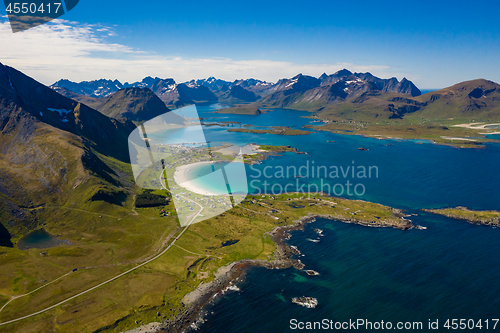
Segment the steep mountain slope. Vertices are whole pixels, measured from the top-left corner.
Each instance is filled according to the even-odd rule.
[[[226,103],[232,105],[240,103],[247,103],[256,101],[258,98],[255,93],[244,88],[238,85],[232,85],[229,89],[223,93],[218,95],[218,101]]]
[[[415,98],[415,100],[426,105],[417,114],[422,117],[428,118],[453,117],[472,119],[500,120],[500,84],[484,79],[478,79],[459,83],[450,87],[435,91]]]
[[[34,228],[42,222],[38,217],[38,211],[30,208],[42,205],[60,205],[77,206],[89,201],[100,200],[111,203],[119,203],[127,193],[117,175],[99,156],[106,155],[122,161],[128,161],[127,136],[136,127],[130,122],[111,119],[97,111],[63,96],[12,68],[0,64],[0,222],[10,235],[22,234]]]
[[[241,86],[242,87],[249,91],[253,92],[257,95],[262,96],[267,94],[269,89],[271,89],[274,84],[269,82],[259,80],[251,78],[252,79],[238,80],[234,80],[233,85]]]
[[[170,111],[159,97],[148,88],[126,88],[106,97],[100,98],[91,97],[78,94],[64,88],[53,88],[52,89],[69,98],[87,105],[110,117],[118,119],[123,118],[136,122],[143,122]]]
[[[99,106],[103,104],[104,97],[92,97],[76,93],[66,88],[58,87],[51,86],[52,89],[62,95],[71,99],[82,103],[92,108],[97,110]]]
[[[149,88],[155,93],[159,96],[160,96],[164,93],[172,90],[176,87],[176,83],[173,79],[169,78],[167,79],[160,79],[153,82]]]
[[[138,122],[146,121],[170,111],[166,106],[164,102],[148,88],[125,88],[109,96],[102,99],[101,104],[95,107],[102,113],[113,118],[124,118]]]
[[[127,82],[123,84],[123,87],[126,88],[133,88],[131,87],[138,88],[151,88],[157,81],[162,80],[158,77],[153,78],[150,76],[146,77],[141,81],[139,82],[129,83]]]
[[[415,97],[421,95],[420,90],[410,81],[405,78],[399,81],[394,77],[387,79],[382,79],[375,76],[368,72],[366,73],[353,73],[346,69],[343,69],[331,75],[325,73],[320,76],[321,85],[325,85],[334,84],[342,80],[356,82],[359,84],[369,83],[374,90],[378,90],[384,92],[404,93]]]
[[[262,95],[266,94],[269,89],[273,87],[274,84],[259,80],[254,79],[236,80],[232,82],[219,79],[214,77],[210,77],[206,79],[193,80],[189,82],[186,82],[186,84],[193,83],[200,85],[205,86],[211,90],[217,97],[229,94],[233,97],[239,99],[238,94],[244,93],[248,96],[246,98],[242,98],[242,100],[248,100],[251,95],[238,88],[231,94],[231,90],[236,87],[241,87],[246,91],[253,92],[257,98]],[[227,96],[222,97],[227,99]]]
[[[255,91],[263,92],[267,88],[271,87],[271,85],[263,85],[262,81],[250,79],[251,80],[237,80],[233,82],[217,79],[214,77],[209,77],[208,79],[192,80],[186,84],[194,84],[207,87],[218,99],[218,101],[224,103],[232,105],[240,103],[247,103],[256,101],[260,96]]]
[[[217,96],[205,86],[202,86],[192,82],[188,84],[174,84],[176,83],[169,84],[162,81],[157,83],[151,88],[167,106],[178,107],[195,103],[214,102],[218,101]]]
[[[216,77],[210,77],[207,79],[203,79],[193,80],[185,83],[187,84],[194,83],[201,86],[205,86],[215,93],[219,92],[221,93],[225,92],[229,90],[232,83],[231,82],[215,78]]]
[[[390,92],[408,94],[414,97],[416,96],[420,96],[421,94],[420,90],[410,81],[404,78],[399,82],[395,77],[388,79],[381,79],[372,75],[371,73],[354,73],[353,76],[359,79],[375,84],[377,90],[384,92]]]
[[[325,85],[335,83],[344,77],[347,77],[353,74],[353,73],[346,69],[341,69],[343,70],[338,71],[334,74],[328,75],[324,73],[318,78],[321,80],[321,84]]]
[[[294,77],[290,79],[281,79],[269,90],[279,92],[283,92],[283,95],[289,95],[297,92],[309,90],[319,86],[321,82],[320,80],[314,77],[301,74],[299,74]]]

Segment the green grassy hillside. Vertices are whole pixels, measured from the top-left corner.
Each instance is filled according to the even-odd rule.
[[[0,146],[0,212],[1,222],[8,231],[13,242],[32,230],[45,226],[50,229],[51,216],[45,214],[41,217],[41,210],[35,208],[46,206],[67,207],[74,209],[103,206],[122,206],[134,190],[125,172],[130,173],[128,165],[120,170],[116,165],[128,163],[128,149],[127,138],[130,131],[135,127],[131,122],[112,119],[84,105],[69,99],[46,87],[12,68],[0,65]],[[116,161],[115,165],[108,162],[110,160]]]

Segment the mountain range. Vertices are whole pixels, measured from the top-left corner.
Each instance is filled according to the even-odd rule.
[[[254,79],[242,80],[237,80],[233,82],[226,81],[212,77],[207,79],[193,80],[182,83],[176,83],[174,79],[168,78],[166,79],[147,77],[141,81],[130,83],[127,82],[123,84],[116,80],[107,80],[103,79],[92,81],[85,81],[78,83],[63,79],[58,81],[51,86],[51,88],[68,97],[78,101],[98,107],[102,102],[92,98],[105,98],[123,89],[130,88],[147,88],[152,91],[169,107],[176,108],[196,103],[213,102],[223,102],[228,104],[245,103],[254,102],[274,84]]]
[[[105,103],[87,98],[105,98],[125,88],[147,88],[154,92],[167,106],[175,108],[195,103],[210,102],[220,102],[232,105],[242,103],[250,103],[259,101],[259,105],[287,107],[300,102],[311,102],[327,104],[363,92],[373,90],[406,94],[417,96],[421,94],[419,89],[410,81],[405,78],[400,82],[396,78],[386,79],[380,79],[369,73],[353,73],[345,69],[331,75],[323,74],[318,78],[300,74],[290,79],[281,79],[275,84],[255,79],[236,80],[232,82],[210,77],[206,79],[193,80],[182,83],[177,83],[171,78],[166,79],[147,77],[138,82],[121,84],[118,80],[105,80],[85,81],[78,83],[64,79],[56,82],[50,87],[66,96],[84,103],[90,103],[96,108]]]
[[[116,80],[107,80],[87,81],[76,83],[66,80],[61,80],[52,85],[51,88],[69,97],[84,102],[89,100],[85,97],[100,98],[105,98],[123,89],[136,88],[148,89],[152,91],[167,105],[173,107],[179,107],[190,104],[206,102],[215,102],[219,99],[205,86],[196,84],[195,82],[177,84],[173,79],[164,79],[147,77],[140,82],[131,84],[127,83],[123,85]],[[95,100],[91,100],[95,103],[101,104]]]
[[[498,85],[490,81],[478,80],[463,82],[448,88],[421,95],[421,91],[409,80],[404,77],[400,82],[397,78],[381,79],[369,73],[354,73],[345,69],[329,75],[325,73],[318,77],[299,74],[291,78],[284,78],[275,83],[271,83],[255,79],[236,80],[231,82],[212,77],[177,84],[174,80],[148,77],[139,82],[122,84],[116,80],[106,80],[86,81],[77,83],[62,79],[51,86],[51,88],[70,98],[90,106],[110,116],[123,117],[137,122],[156,114],[167,111],[160,106],[159,99],[169,107],[176,108],[186,105],[204,102],[219,102],[230,105],[237,105],[235,112],[258,114],[259,108],[288,108],[318,112],[318,116],[332,120],[355,120],[372,121],[376,119],[401,119],[410,115],[426,118],[442,119],[455,117],[466,119],[496,119],[498,113]],[[122,100],[127,96],[129,103],[115,102]],[[139,110],[141,105],[147,105],[147,110]],[[231,108],[223,112],[232,112]],[[115,98],[111,97],[120,92]],[[155,94],[145,92],[149,90]]]
[[[290,79],[282,79],[266,90],[267,94],[249,105],[235,107],[233,111],[250,114],[248,110],[274,107],[295,109],[316,112],[318,117],[335,121],[347,121],[354,120],[370,122],[379,120],[402,119],[409,116],[419,119],[450,119],[499,121],[500,117],[500,85],[494,82],[483,79],[462,82],[447,88],[435,91],[422,95],[420,90],[410,81],[404,78],[399,82],[396,78],[384,79],[378,78],[369,73],[353,73],[344,69],[331,75],[324,74],[317,78],[300,74]],[[230,108],[223,112],[231,112]]]
[[[396,78],[386,79],[381,79],[376,77],[369,73],[353,73],[345,69],[330,75],[324,74],[317,78],[300,74],[290,79],[283,79],[278,81],[273,87],[269,89],[270,94],[262,98],[259,102],[260,105],[265,106],[304,109],[312,111],[320,111],[325,107],[332,104],[339,104],[359,97],[364,94],[396,93],[412,97],[421,95],[420,90],[410,81],[404,78],[399,82]]]

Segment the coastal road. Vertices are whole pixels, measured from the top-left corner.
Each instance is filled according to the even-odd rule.
[[[200,215],[204,208],[204,207],[194,201],[184,197],[183,198],[192,202],[199,206],[200,210],[193,217],[190,221],[184,228],[181,232],[162,252],[150,259],[124,272],[101,283],[95,286],[85,290],[77,294],[46,308],[28,315],[4,322],[0,323],[0,327],[1,326],[17,322],[37,315],[45,312],[49,310],[53,309],[74,299],[88,293],[101,287],[137,269],[146,265],[160,257],[168,251],[175,243],[187,230],[194,220]],[[27,294],[15,297],[10,300],[4,305],[0,311],[9,303],[17,298],[25,296],[30,294],[48,285],[47,284]],[[160,175],[160,181],[163,187],[168,191],[168,190],[161,181],[163,172]],[[51,282],[52,283],[71,273],[71,272]]]
[[[0,312],[11,302],[16,299],[19,298],[30,295],[31,294],[53,283],[63,278],[68,275],[69,275],[74,272],[70,271],[72,272],[67,273],[52,281],[30,292],[25,294],[16,296],[12,296],[10,300],[0,308]]]

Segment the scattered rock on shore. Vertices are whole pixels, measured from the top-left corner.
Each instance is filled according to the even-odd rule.
[[[290,245],[291,252],[296,255],[300,255],[301,253],[299,249],[295,246],[294,245]]]

